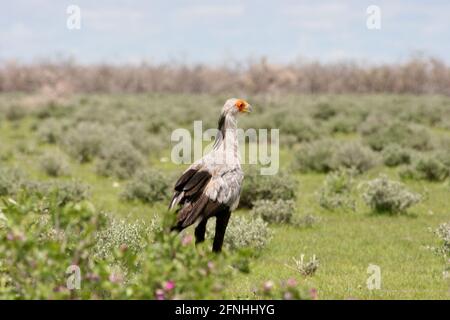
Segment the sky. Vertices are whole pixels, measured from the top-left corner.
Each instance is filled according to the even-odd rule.
[[[149,1],[127,0],[69,0],[15,0],[2,3],[0,14],[0,61],[16,60],[26,62],[49,59],[72,58],[81,63],[137,63],[144,61],[155,63],[173,62],[219,64],[235,61],[247,61],[254,58],[267,57],[269,61],[285,63],[303,59],[330,62],[353,59],[360,62],[375,63],[392,63],[404,61],[413,55],[423,54],[450,62],[450,1],[438,0],[423,1],[413,0],[368,1],[364,0],[293,1],[251,0],[246,1],[222,0],[199,1],[193,0]],[[369,30],[366,25],[368,15],[366,11],[369,5],[379,6],[381,14],[381,29]],[[68,5],[76,5],[80,8],[81,28],[73,31],[67,28]]]

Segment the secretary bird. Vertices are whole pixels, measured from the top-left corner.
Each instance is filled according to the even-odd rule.
[[[240,99],[233,98],[226,101],[223,107],[218,123],[218,130],[212,150],[202,158],[194,162],[181,176],[175,184],[173,196],[168,209],[177,209],[177,218],[172,230],[180,231],[197,222],[195,233],[196,244],[203,242],[205,238],[206,226],[209,218],[216,217],[215,233],[212,251],[217,252],[221,251],[226,230],[231,213],[238,207],[242,183],[244,176],[240,162],[237,128],[237,114],[251,112],[252,108],[250,104]]]

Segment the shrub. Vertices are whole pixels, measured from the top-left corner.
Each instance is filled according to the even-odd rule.
[[[375,131],[365,135],[364,139],[371,148],[375,150],[381,150],[386,146],[390,144],[397,144],[404,147],[411,148],[421,151],[430,150],[432,147],[431,137],[429,131],[424,127],[417,125],[400,122],[393,122],[393,123],[378,127]]]
[[[313,113],[313,117],[320,120],[327,120],[335,116],[338,112],[337,108],[325,102],[321,102],[315,106],[315,109]]]
[[[442,163],[444,165],[450,170],[450,141],[448,141],[447,144],[442,143],[441,149],[435,153],[436,159]]]
[[[76,127],[69,130],[63,138],[63,147],[73,158],[82,163],[92,161],[100,152],[105,140],[105,136],[108,136],[104,129],[98,124],[86,122],[81,122]]]
[[[20,170],[12,168],[0,168],[0,196],[7,196],[16,194],[22,187],[25,180],[25,176]]]
[[[278,174],[270,176],[261,175],[259,170],[256,168],[250,168],[246,170],[245,177],[243,184],[240,200],[240,206],[250,208],[253,206],[253,202],[259,200],[278,200],[276,199],[286,200],[295,199],[296,195],[295,194],[297,186],[297,182],[295,178],[287,172],[281,170]]]
[[[264,248],[270,240],[272,236],[272,232],[269,228],[267,223],[259,217],[247,217],[236,215],[232,215],[227,228],[224,240],[225,245],[232,250],[247,248],[258,250],[260,250]],[[209,223],[207,228],[208,232],[208,237],[212,238],[214,233],[213,232],[214,228],[213,224]]]
[[[392,122],[391,118],[385,113],[378,111],[376,112],[370,113],[358,127],[358,132],[363,136],[369,136],[383,130],[381,129],[387,125],[390,125]]]
[[[170,177],[155,169],[146,169],[138,172],[130,182],[126,184],[125,188],[121,195],[124,200],[139,200],[145,203],[152,203],[160,201],[166,201],[171,193],[169,189],[171,188]]]
[[[90,193],[90,189],[89,186],[77,180],[63,181],[58,180],[53,182],[48,183],[44,183],[37,187],[38,192],[54,199],[59,206],[64,206],[69,203],[77,203],[87,199]],[[29,191],[32,188],[28,187]]]
[[[64,128],[64,124],[61,123],[61,120],[57,120],[52,118],[50,118],[41,122],[38,128],[37,133],[38,138],[41,142],[51,144],[55,144],[60,141],[63,134]]]
[[[20,105],[10,105],[4,110],[5,114],[5,118],[10,121],[16,121],[21,119],[25,117],[26,115],[26,108]]]
[[[96,166],[96,170],[98,174],[109,177],[114,176],[120,179],[126,179],[132,177],[135,173],[144,163],[144,158],[140,152],[127,141],[119,140],[107,146],[103,146],[100,156],[100,158]]]
[[[375,179],[370,181],[365,184],[365,190],[363,194],[363,198],[366,204],[373,210],[380,213],[386,212],[391,213],[400,213],[405,212],[408,208],[421,201],[421,197],[420,195],[407,190],[403,184],[398,182],[389,180],[386,176],[382,175]]]
[[[446,259],[450,258],[450,222],[448,223],[442,223],[435,231],[436,236],[438,237],[441,243],[440,247],[434,248],[433,248],[435,252],[441,256]]]
[[[342,133],[347,134],[356,132],[357,128],[357,125],[360,120],[359,118],[354,116],[348,115],[339,115],[331,119],[327,125],[327,128],[328,126],[330,132],[335,133]]]
[[[130,250],[135,254],[142,250],[147,243],[149,235],[154,233],[155,226],[152,224],[147,224],[144,220],[139,221],[129,222],[123,219],[119,220],[111,217],[107,227],[99,231],[96,236],[97,243],[96,244],[95,254],[96,256],[104,259],[114,257],[114,250],[123,249]]]
[[[304,254],[301,254],[300,259],[296,259],[294,256],[293,258],[295,265],[295,269],[302,275],[306,277],[307,276],[313,276],[319,267],[319,260],[316,259],[315,254],[307,263],[304,259]]]
[[[69,166],[67,160],[63,156],[52,153],[47,153],[40,158],[40,166],[43,171],[48,175],[54,177],[64,176],[69,174]]]
[[[285,200],[279,199],[275,201],[271,200],[258,200],[253,203],[253,207],[250,213],[254,216],[259,216],[265,221],[271,223],[286,223],[288,224],[292,222],[292,218],[295,211],[295,202],[292,200]]]
[[[82,288],[87,291],[83,294],[69,291],[66,286],[66,269],[71,265],[75,265],[88,274],[99,266],[88,262],[93,241],[93,235],[96,229],[100,227],[101,221],[91,216],[87,219],[84,213],[80,214],[84,209],[75,207],[65,208],[64,213],[70,216],[69,225],[62,226],[53,214],[60,212],[60,208],[55,208],[49,203],[42,199],[29,198],[23,199],[18,203],[10,201],[4,203],[2,210],[8,221],[7,227],[0,231],[0,280],[2,284],[0,295],[1,299],[53,299],[60,298],[70,299],[74,294],[80,298],[94,292],[93,287],[94,282],[84,279]]]
[[[402,178],[416,179],[420,179],[432,181],[444,181],[449,174],[449,168],[447,167],[440,161],[434,156],[429,156],[427,157],[422,157],[412,165],[404,169],[399,173]]]
[[[376,165],[377,161],[377,156],[373,151],[357,142],[353,142],[339,143],[335,141],[327,139],[312,142],[296,152],[293,166],[303,172],[312,171],[322,173],[326,173],[341,168],[352,168],[361,173],[366,171]]]
[[[32,141],[21,141],[16,145],[18,153],[19,152],[25,155],[34,155],[38,154],[39,150],[38,152],[37,145]]]
[[[320,206],[328,210],[334,210],[338,208],[343,208],[355,210],[355,201],[351,198],[351,194],[353,190],[354,183],[353,182],[353,171],[345,170],[340,170],[328,174],[321,188],[318,193],[319,202]]]
[[[377,155],[370,149],[364,146],[357,142],[348,142],[339,146],[335,151],[333,155],[332,164],[333,169],[343,168],[347,168],[356,170],[356,172],[361,173],[366,172],[377,164]]]
[[[323,132],[317,123],[308,118],[300,119],[291,117],[289,118],[283,118],[282,123],[280,120],[280,125],[283,129],[283,135],[285,134],[295,138],[295,142],[307,142],[312,141],[320,137]]]
[[[449,169],[437,159],[434,157],[428,157],[426,158],[422,158],[416,163],[415,168],[418,173],[420,178],[432,181],[440,181],[445,180],[449,173]]]
[[[382,152],[382,156],[384,164],[390,167],[393,167],[398,166],[404,164],[409,164],[411,161],[411,151],[408,149],[398,145],[399,144],[389,144],[388,146],[384,148]]]
[[[127,140],[137,149],[144,154],[146,154],[150,152],[155,153],[160,151],[164,146],[165,140],[159,136],[154,134],[150,133],[143,122],[129,121],[120,128],[123,138]]]
[[[25,197],[17,201],[5,201],[0,210],[7,220],[4,228],[0,229],[0,299],[7,299],[214,299],[223,298],[224,285],[237,269],[231,267],[236,259],[246,259],[237,253],[231,257],[210,253],[183,241],[176,234],[157,229],[151,239],[139,235],[134,228],[138,228],[138,222],[127,225],[115,225],[112,230],[106,216],[92,209],[92,205],[80,203],[57,206],[47,198]],[[81,271],[81,287],[77,290],[70,290],[66,285],[78,267]],[[99,237],[108,240],[107,258],[97,254]],[[122,245],[117,249],[113,248],[124,241],[131,245]],[[126,235],[133,236],[130,240]]]
[[[331,140],[326,139],[324,140],[315,141],[308,144],[296,151],[294,160],[293,167],[303,172],[311,171],[320,172],[328,172],[334,169],[333,157],[336,147],[336,143]]]

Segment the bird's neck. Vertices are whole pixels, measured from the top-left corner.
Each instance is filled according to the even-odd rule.
[[[218,134],[217,134],[214,146],[214,150],[221,151],[225,152],[231,161],[239,161],[239,147],[237,129],[237,120],[234,116],[230,115],[221,115],[221,118],[219,119]]]

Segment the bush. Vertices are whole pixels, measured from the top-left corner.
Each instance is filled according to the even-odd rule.
[[[42,121],[38,128],[37,133],[38,138],[41,142],[51,144],[55,144],[60,142],[62,136],[64,131],[64,126],[61,122],[61,120],[50,118]]]
[[[433,248],[435,252],[441,256],[446,259],[450,258],[450,222],[448,223],[442,223],[435,231],[435,233],[439,239],[441,243],[440,247],[434,248]]]
[[[307,263],[304,259],[304,254],[301,254],[300,259],[296,259],[294,256],[293,258],[295,265],[295,269],[302,275],[306,277],[307,276],[311,276],[315,274],[320,265],[319,260],[316,259],[315,254]]]
[[[96,170],[98,174],[109,177],[112,176],[122,179],[126,179],[132,177],[135,173],[144,163],[144,158],[140,152],[127,141],[119,140],[114,143],[112,143],[108,146],[103,146],[100,156],[100,158],[96,166]]]
[[[418,194],[408,191],[403,184],[398,182],[389,180],[386,176],[382,175],[375,179],[370,181],[365,184],[365,190],[363,194],[363,198],[366,204],[373,210],[380,213],[386,212],[389,213],[402,213],[415,204],[421,201],[422,197]]]
[[[0,150],[0,162],[3,161],[8,161],[14,158],[14,153],[9,149],[4,149]]]
[[[372,150],[364,146],[357,142],[348,142],[338,146],[333,155],[332,164],[333,169],[344,168],[354,169],[359,173],[363,173],[367,171],[376,165],[378,161],[377,156]]]
[[[0,196],[8,196],[13,195],[20,191],[22,187],[25,180],[25,176],[20,170],[12,168],[0,168]]]
[[[317,123],[308,118],[300,119],[291,117],[287,118],[283,117],[283,119],[279,126],[283,128],[283,136],[288,135],[295,138],[295,142],[307,142],[312,141],[320,137],[323,133],[321,129]]]
[[[319,140],[308,144],[296,151],[294,160],[293,167],[303,172],[312,171],[318,172],[322,172],[326,173],[334,169],[333,157],[336,147],[336,143],[331,140],[326,139],[324,140]]]
[[[414,164],[404,169],[400,172],[400,177],[404,178],[433,181],[444,181],[449,174],[449,168],[448,168],[434,156],[430,156],[428,157],[422,157]]]
[[[335,133],[341,133],[348,134],[356,132],[357,128],[357,125],[360,120],[358,117],[352,116],[348,114],[344,115],[339,115],[335,117],[328,122],[327,127],[328,127],[330,132]]]
[[[338,208],[343,208],[348,209],[355,210],[355,201],[351,198],[351,194],[353,190],[353,171],[345,170],[338,170],[340,171],[329,173],[327,176],[321,188],[318,193],[319,201],[320,206],[328,210],[334,210]]]
[[[285,200],[279,199],[275,201],[269,200],[258,200],[253,203],[253,207],[250,213],[254,216],[259,216],[265,221],[269,223],[284,223],[288,224],[292,222],[293,215],[296,209],[295,206],[295,202],[292,200]]]
[[[30,140],[26,141],[22,141],[20,142],[16,145],[17,151],[24,155],[30,156],[31,155],[35,155],[39,153],[39,151],[36,144],[35,145],[34,141],[28,141]]]
[[[164,142],[166,141],[162,138],[154,134],[150,133],[143,122],[130,121],[124,124],[120,129],[123,137],[122,139],[126,139],[137,149],[144,154],[148,154],[149,152],[156,153],[165,147]]]
[[[10,121],[16,121],[21,119],[25,117],[27,113],[25,107],[24,107],[20,105],[10,105],[4,110],[5,114],[5,118]]]
[[[447,177],[449,173],[449,169],[442,163],[437,159],[433,157],[429,157],[427,158],[421,158],[415,166],[415,168],[421,178],[432,181],[443,181]]]
[[[53,198],[58,206],[64,206],[70,203],[76,203],[80,202],[89,198],[90,190],[89,186],[77,180],[73,180],[69,181],[54,181],[54,182],[38,184],[35,190],[39,194],[45,195],[49,197]],[[32,190],[32,187],[28,186],[28,190]]]
[[[447,144],[444,144],[440,147],[441,149],[435,153],[436,159],[442,163],[444,165],[450,170],[450,141],[448,141]]]
[[[297,183],[296,178],[287,172],[281,171],[276,175],[270,176],[261,175],[259,169],[251,167],[246,171],[240,199],[240,206],[250,208],[253,206],[253,202],[259,200],[279,200],[277,199],[286,200],[295,199],[296,195]]]
[[[69,173],[69,166],[67,160],[63,156],[52,153],[48,153],[40,158],[40,166],[43,171],[48,175],[54,177],[58,177],[70,174]]]
[[[76,127],[69,130],[63,138],[63,147],[73,158],[82,163],[92,161],[100,152],[105,140],[105,136],[109,134],[105,132],[105,128],[103,128],[98,124],[86,122],[81,122]]]
[[[157,229],[151,239],[144,237],[143,230],[135,231],[140,223],[136,222],[126,225],[116,224],[113,228],[106,216],[94,210],[89,203],[68,204],[62,207],[57,206],[46,198],[33,197],[22,197],[19,201],[5,201],[1,208],[6,223],[0,230],[0,299],[199,299],[218,299],[224,296],[224,285],[237,269],[231,267],[236,259],[245,259],[237,252],[234,256],[218,255],[207,252],[180,239],[176,234]],[[68,289],[67,283],[76,285],[74,270],[81,269],[80,288],[76,290]],[[107,241],[106,254],[106,258],[98,254],[99,237]],[[115,249],[117,243],[121,243],[120,247]],[[125,240],[129,245],[122,245]]]
[[[411,152],[409,149],[402,147],[397,144],[391,144],[389,145],[383,149],[382,153],[383,161],[386,166],[393,167],[398,166],[404,164],[409,164],[411,161]]]
[[[155,202],[168,200],[171,194],[170,189],[171,185],[170,178],[166,175],[155,169],[146,169],[138,172],[130,182],[126,184],[125,188],[121,195],[124,200],[139,200],[145,203],[151,204]]]
[[[397,144],[404,147],[415,149],[420,151],[424,151],[432,149],[431,137],[429,131],[424,127],[417,125],[400,122],[395,122],[387,125],[380,126],[374,131],[364,136],[366,143],[373,149],[378,151],[384,149],[384,147],[390,144]]]
[[[104,259],[113,257],[115,250],[122,249],[130,250],[135,254],[144,249],[145,246],[150,235],[154,234],[155,228],[154,224],[149,224],[144,221],[135,221],[130,223],[122,219],[122,220],[111,218],[106,228],[98,232],[95,239],[97,240],[95,252],[96,256]]]
[[[391,118],[387,114],[380,111],[376,111],[369,114],[364,120],[358,127],[358,132],[363,136],[369,136],[383,130],[381,129],[387,125],[390,125],[392,122]]]
[[[327,120],[337,115],[338,111],[336,107],[329,104],[330,103],[324,102],[320,102],[322,103],[318,103],[315,107],[315,109],[313,112],[313,117],[320,120]]]
[[[313,142],[298,150],[295,155],[296,157],[293,164],[294,168],[298,169],[303,172],[314,171],[314,172],[325,173],[341,168],[352,168],[361,173],[365,172],[377,164],[377,156],[373,151],[357,142],[351,142],[339,143],[332,140],[326,139]]]
[[[231,249],[249,248],[259,250],[263,249],[271,239],[272,233],[266,222],[259,217],[254,218],[250,217],[245,217],[236,215],[232,215],[225,235],[224,244]],[[209,224],[209,234],[212,236],[213,225]]]

